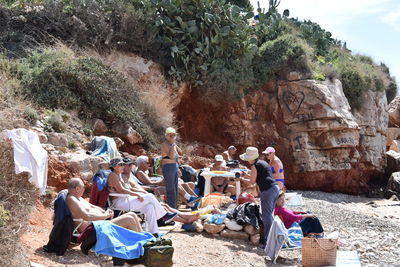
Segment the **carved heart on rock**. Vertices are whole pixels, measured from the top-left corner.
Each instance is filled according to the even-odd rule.
[[[283,94],[283,101],[285,105],[288,109],[292,115],[295,115],[298,111],[301,105],[305,98],[305,94],[302,92],[297,92],[293,93],[289,91],[285,91]]]

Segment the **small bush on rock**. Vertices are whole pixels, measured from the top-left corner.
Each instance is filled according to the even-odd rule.
[[[88,57],[76,57],[72,52],[61,50],[47,50],[42,53],[35,52],[30,57],[21,60],[18,69],[18,76],[21,81],[21,90],[25,98],[29,99],[44,107],[52,109],[78,110],[80,118],[89,119],[95,115],[109,122],[120,120],[128,122],[141,134],[148,146],[156,144],[156,138],[150,126],[152,122],[146,121],[149,116],[145,116],[143,110],[143,104],[136,90],[122,74],[94,58]],[[63,131],[64,120],[68,120],[68,116],[62,116],[58,113],[51,118],[50,124],[57,131]],[[162,132],[156,134],[162,135]]]

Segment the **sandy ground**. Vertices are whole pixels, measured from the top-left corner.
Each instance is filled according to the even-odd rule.
[[[366,198],[335,193],[330,193],[302,191],[306,204],[303,210],[312,212],[318,215],[326,232],[340,231],[341,250],[357,250],[363,266],[392,266],[400,263],[400,202],[387,200]],[[301,266],[301,250],[288,250],[280,252],[277,264],[273,265],[264,255],[264,251],[247,241],[235,239],[229,239],[218,236],[214,236],[207,233],[190,233],[184,232],[177,227],[165,237],[172,239],[175,251],[174,256],[174,266],[290,266]],[[110,258],[105,256],[97,256],[93,253],[86,256],[80,252],[79,247],[73,248],[62,257],[42,252],[42,246],[47,243],[49,234],[52,226],[51,222],[52,210],[38,203],[37,208],[32,214],[28,231],[21,237],[33,266],[112,266]]]

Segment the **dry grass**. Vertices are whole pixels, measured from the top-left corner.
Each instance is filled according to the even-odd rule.
[[[27,228],[28,223],[27,219],[31,209],[35,206],[35,201],[38,197],[38,192],[28,181],[27,174],[16,175],[13,157],[13,150],[11,142],[7,141],[0,142],[0,204],[10,215],[4,226],[0,227],[0,256],[0,266],[30,266],[24,250],[19,241],[20,236]]]
[[[138,84],[140,90],[139,92],[141,96],[146,108],[150,112],[145,112],[148,114],[152,114],[157,115],[152,117],[149,119],[155,123],[153,124],[163,128],[162,132],[165,128],[173,126],[173,107],[167,82],[161,74],[157,75],[153,73],[153,75],[146,75],[146,79],[141,79]]]

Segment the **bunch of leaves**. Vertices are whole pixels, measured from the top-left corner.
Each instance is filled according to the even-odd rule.
[[[254,8],[249,0],[227,0],[227,2],[233,5],[235,5],[239,7],[244,11],[249,12],[253,11]]]
[[[363,94],[366,90],[381,91],[389,87],[391,81],[389,76],[384,72],[380,66],[376,65],[370,57],[362,55],[352,55],[348,50],[341,48],[334,48],[329,53],[327,59],[329,64],[331,64],[338,74],[343,86],[343,91],[349,102],[350,106],[354,109],[361,109],[363,102]]]
[[[179,82],[185,81],[195,86],[205,86],[205,82],[212,80],[214,84],[221,84],[218,88],[233,91],[252,83],[251,65],[251,60],[243,60],[252,57],[257,50],[257,39],[252,36],[252,31],[246,21],[247,17],[241,16],[239,8],[218,0],[177,0],[165,1],[157,0],[153,2],[156,8],[155,24],[159,30],[156,49],[162,53],[165,60],[168,73],[172,79]],[[221,77],[215,73],[222,73],[227,76]]]
[[[301,36],[310,46],[314,48],[316,56],[326,56],[330,50],[332,48],[337,45],[337,41],[332,38],[332,34],[328,31],[321,28],[320,25],[309,20],[300,21],[297,19],[291,18],[289,21],[299,32]]]
[[[127,122],[137,131],[141,134],[147,145],[152,146],[156,141],[154,134],[146,120],[147,116],[142,112],[144,106],[138,96],[136,88],[133,87],[122,74],[94,58],[88,57],[76,57],[67,51],[59,50],[48,50],[43,53],[34,53],[29,57],[20,61],[17,74],[21,82],[21,86],[22,94],[28,99],[44,107],[52,109],[60,108],[67,110],[78,110],[81,118],[88,119],[95,117],[101,118],[110,123],[119,120]],[[62,116],[58,121],[62,122]]]
[[[296,70],[305,73],[309,73],[310,71],[308,56],[310,52],[310,50],[304,42],[292,35],[286,34],[272,41],[269,41],[263,44],[259,50],[253,62],[253,70],[256,76],[258,86],[263,86],[267,81],[276,79],[280,72],[287,70]]]
[[[62,117],[56,110],[55,112],[51,112],[51,113],[47,121],[51,125],[52,129],[54,129],[55,132],[62,133],[66,131],[67,126],[64,122]]]
[[[107,52],[113,50],[122,50],[146,54],[154,41],[156,28],[152,26],[154,19],[146,8],[151,6],[144,6],[141,0],[42,0],[10,1],[9,8],[5,8],[0,5],[0,10],[5,27],[0,27],[0,47],[4,48],[9,56],[16,57],[23,57],[42,46],[55,45],[60,39],[72,46],[89,47],[101,52]]]
[[[31,123],[33,123],[40,119],[40,116],[37,110],[30,106],[26,106],[23,111],[22,114],[23,118],[24,118]]]

